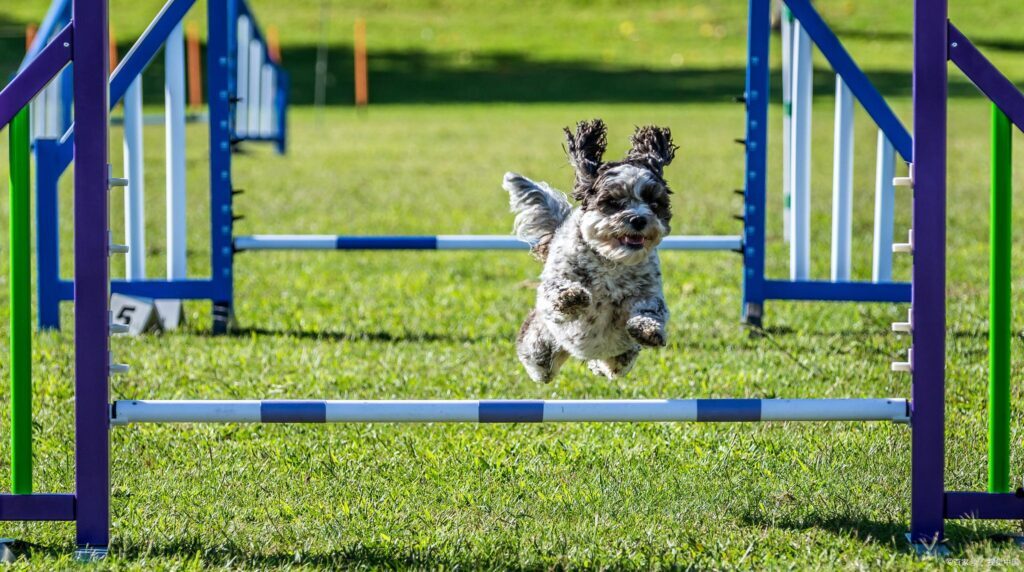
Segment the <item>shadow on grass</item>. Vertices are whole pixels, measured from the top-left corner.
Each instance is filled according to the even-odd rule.
[[[377,104],[459,103],[493,103],[497,102],[546,103],[594,102],[601,103],[704,103],[727,102],[744,91],[745,65],[738,65],[709,68],[667,68],[609,63],[588,59],[537,59],[527,52],[506,51],[486,52],[455,51],[439,52],[415,49],[373,51],[368,55],[370,102]],[[292,102],[299,104],[313,104],[315,76],[316,45],[292,45],[284,49],[282,59],[291,77]],[[330,105],[352,105],[354,92],[351,45],[329,45],[326,102]],[[908,62],[908,71],[864,68],[865,72],[883,95],[910,97],[912,85]],[[834,94],[834,76],[821,67],[814,76],[814,92],[825,97]],[[951,81],[949,92],[950,97],[977,95],[977,90],[967,81]],[[777,102],[781,101],[781,74],[772,73],[770,93]],[[161,82],[153,80],[153,97],[162,97]]]
[[[822,517],[810,515],[797,521],[787,519],[769,520],[758,516],[748,515],[742,518],[745,524],[761,528],[771,528],[795,531],[819,530],[838,537],[851,538],[863,543],[887,545],[899,552],[912,553],[913,549],[907,540],[906,535],[909,530],[909,522],[897,521],[881,521],[850,516],[838,516]],[[954,522],[946,522],[946,537],[949,549],[954,556],[966,551],[969,546],[980,544],[998,544],[1012,542],[1012,536],[969,528]]]
[[[112,552],[115,558],[131,561],[143,561],[154,558],[185,559],[200,558],[205,567],[225,566],[257,569],[288,568],[299,566],[321,569],[478,569],[482,568],[519,569],[516,562],[502,562],[500,556],[493,558],[453,558],[437,554],[437,549],[411,549],[397,544],[385,546],[369,545],[359,542],[326,552],[304,553],[300,551],[288,552],[254,553],[250,550],[233,544],[212,546],[207,542],[197,539],[183,539],[164,544],[141,546],[134,545],[113,547]]]
[[[367,331],[327,331],[283,329],[271,329],[259,327],[234,328],[227,336],[232,337],[287,337],[306,340],[335,342],[352,341],[386,342],[391,343],[477,343],[487,341],[498,341],[513,340],[515,335],[502,336],[496,335],[474,336],[456,332],[393,332],[381,330]],[[220,337],[209,331],[204,331],[199,334],[208,337]]]
[[[745,66],[738,65],[709,68],[658,68],[610,63],[586,59],[541,60],[525,52],[437,52],[415,49],[374,51],[369,56],[370,100],[372,104],[542,103],[706,103],[729,102],[744,91]],[[316,47],[312,45],[293,45],[284,47],[282,59],[291,77],[291,103],[308,106],[314,102]],[[326,105],[352,106],[354,93],[351,46],[333,45],[328,48]],[[910,97],[912,84],[910,71],[865,68],[865,72],[884,96]],[[144,70],[142,83],[146,102],[154,105],[163,101],[163,59],[158,57]],[[20,38],[10,39],[0,38],[0,54],[12,54],[0,56],[0,81],[16,68],[23,47]],[[834,76],[824,67],[814,74],[814,93],[827,98],[834,92]],[[950,97],[976,96],[978,92],[968,81],[952,76],[949,88]],[[777,104],[781,93],[781,74],[772,73],[770,94]],[[132,45],[124,42],[118,49],[123,55]]]
[[[165,544],[135,545],[122,546],[115,543],[111,548],[109,558],[114,561],[137,562],[155,559],[192,560],[198,557],[205,567],[218,567],[266,569],[289,568],[297,566],[325,569],[358,568],[381,569],[454,569],[490,567],[514,569],[516,564],[471,559],[454,560],[433,554],[429,551],[409,549],[398,546],[370,546],[360,543],[328,552],[307,554],[300,551],[258,554],[237,545],[213,545],[198,539],[182,539]],[[30,563],[37,559],[58,560],[71,554],[74,549],[67,545],[44,545],[16,542],[12,547],[18,561]]]
[[[903,32],[839,28],[833,27],[833,29],[840,38],[852,38],[896,42],[900,42],[910,45],[913,39],[911,31]],[[1008,39],[971,38],[967,31],[961,30],[965,33],[974,45],[980,49],[989,49],[1016,52],[1024,52],[1024,41]]]
[[[909,547],[905,545],[905,534],[908,530],[906,522],[888,522],[852,517],[842,516],[820,517],[813,514],[799,520],[784,519],[770,520],[760,516],[750,515],[743,516],[743,522],[748,525],[763,528],[772,528],[795,531],[820,530],[838,536],[854,538],[863,543],[887,544],[897,548],[904,548],[909,551]]]

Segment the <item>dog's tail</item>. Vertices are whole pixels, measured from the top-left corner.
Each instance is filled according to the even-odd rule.
[[[546,259],[550,242],[556,230],[570,214],[572,207],[565,194],[552,188],[543,182],[535,182],[516,173],[509,172],[504,175],[503,188],[509,193],[511,210],[515,215],[513,232],[520,239],[530,244],[532,254],[541,261]]]

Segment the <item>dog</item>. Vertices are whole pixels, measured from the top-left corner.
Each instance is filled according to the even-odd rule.
[[[517,356],[533,381],[551,382],[570,355],[585,361],[594,373],[613,380],[630,372],[642,348],[665,346],[669,312],[664,300],[657,246],[671,230],[670,191],[662,170],[673,161],[676,149],[669,129],[653,126],[637,127],[631,138],[632,147],[622,161],[603,163],[608,133],[604,122],[597,119],[578,123],[574,133],[565,127],[568,159],[575,172],[572,196],[579,205],[574,208],[565,195],[543,182],[535,182],[516,173],[505,173],[503,187],[509,194],[515,236],[531,245],[531,251],[544,265],[535,305],[522,325],[517,340]]]

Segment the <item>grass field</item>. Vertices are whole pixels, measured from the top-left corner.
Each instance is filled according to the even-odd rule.
[[[528,568],[908,569],[937,566],[915,558],[902,541],[909,517],[909,430],[897,424],[755,425],[609,424],[478,426],[136,426],[112,431],[113,543],[109,569]],[[285,62],[296,80],[288,156],[252,145],[236,158],[237,213],[246,215],[236,233],[506,233],[512,224],[499,180],[512,169],[567,189],[572,178],[561,148],[561,126],[599,115],[611,125],[611,157],[623,153],[632,125],[651,122],[672,126],[681,150],[666,175],[674,188],[674,233],[739,234],[737,186],[742,178],[742,108],[728,100],[743,89],[745,4],[735,0],[696,2],[333,1],[327,14],[331,78],[326,109],[312,108],[312,70],[321,15],[318,1],[255,1],[257,15],[281,28]],[[770,303],[760,337],[739,326],[740,260],[731,253],[665,253],[665,288],[672,315],[667,349],[645,353],[627,379],[606,382],[571,362],[553,384],[529,382],[514,356],[513,336],[532,302],[539,265],[520,253],[249,253],[238,256],[236,289],[239,330],[231,336],[211,336],[209,304],[189,304],[187,328],[166,335],[114,340],[114,353],[133,370],[112,380],[114,398],[383,398],[909,397],[909,377],[888,372],[908,343],[888,330],[907,310],[899,305]],[[950,489],[985,489],[988,207],[988,106],[954,69],[950,114],[947,482]],[[817,4],[905,121],[910,119],[910,2],[820,0]],[[72,338],[68,330],[38,334],[34,340],[37,491],[67,491],[73,486]],[[953,0],[953,18],[1020,85],[1024,85],[1023,11],[1017,0],[977,3]],[[832,77],[820,60],[814,121],[813,276],[828,277],[831,203]],[[857,116],[854,278],[869,279],[875,131],[863,112]],[[206,126],[188,127],[190,270],[198,277],[208,273]],[[1019,549],[987,538],[1018,525],[964,521],[948,526],[955,567],[1014,568],[1024,561]],[[149,273],[163,275],[163,130],[146,130]],[[32,541],[29,569],[71,568],[72,524],[5,524],[0,533]],[[372,106],[362,114],[351,109],[350,19],[368,17]],[[42,17],[44,0],[0,6],[0,71],[5,77],[21,56],[23,23]],[[156,10],[159,2],[110,0],[122,53]],[[782,239],[778,169],[769,191],[769,272],[785,277],[788,251]],[[781,164],[779,105],[772,106],[771,167]],[[147,77],[147,103],[160,105],[159,65]],[[0,288],[0,343],[8,342],[7,287]],[[909,225],[909,196],[898,196],[897,236]],[[65,209],[63,272],[71,275],[70,220]],[[115,236],[122,235],[121,197],[114,193],[110,214]],[[1015,364],[1024,356],[1022,321],[1016,320],[1013,345]],[[0,433],[6,441],[8,391],[0,392]],[[120,130],[113,129],[111,155],[116,172],[121,164]],[[1024,167],[1016,173],[1016,202],[1024,205]],[[1014,444],[1020,444],[1021,408],[1014,409]],[[1021,368],[1013,368],[1014,398],[1021,399]],[[0,460],[0,483],[9,477],[6,445]],[[0,260],[0,284],[7,286],[7,256]],[[909,264],[900,258],[895,274],[908,279]],[[1015,483],[1024,469],[1018,454],[1012,462]],[[1024,165],[1020,135],[1014,162]],[[7,200],[0,202],[4,237]]]

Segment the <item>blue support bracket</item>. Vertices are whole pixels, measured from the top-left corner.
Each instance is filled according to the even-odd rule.
[[[786,4],[835,71],[849,87],[857,99],[893,145],[905,162],[912,163],[912,141],[909,133],[865,74],[858,66],[839,40],[808,0],[785,0]]]
[[[170,0],[161,10],[126,55],[112,74],[110,81],[110,103],[111,109],[123,98],[126,91],[132,82],[140,76],[165,43],[170,34],[182,21],[194,4],[196,0]]]
[[[766,299],[787,300],[826,301],[881,302],[903,303],[911,301],[911,285],[907,283],[881,283],[852,281],[848,282],[837,282],[806,280],[807,281],[768,280],[764,282],[764,291]]]

